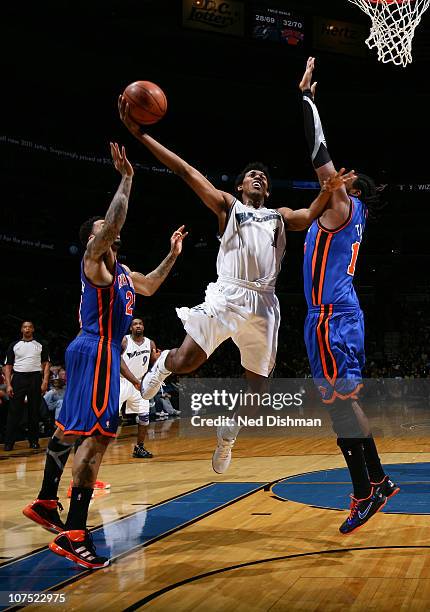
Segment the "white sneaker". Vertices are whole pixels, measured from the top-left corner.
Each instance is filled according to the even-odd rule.
[[[171,373],[169,370],[165,369],[164,365],[166,357],[170,350],[164,350],[154,364],[152,369],[142,378],[140,390],[143,399],[150,399],[154,397],[160,389],[163,382]]]
[[[222,427],[217,427],[217,447],[214,452],[212,458],[212,465],[213,469],[216,473],[221,474],[226,472],[230,464],[231,460],[231,454],[232,448],[235,442],[236,438],[228,439],[224,439],[222,436]]]

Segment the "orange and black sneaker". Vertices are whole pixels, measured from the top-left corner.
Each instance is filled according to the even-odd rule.
[[[61,532],[49,545],[50,550],[56,554],[62,556],[87,569],[99,569],[108,566],[110,562],[109,558],[97,555],[93,541],[91,532],[87,530],[71,530]]]
[[[387,474],[382,481],[378,483],[371,483],[374,488],[378,488],[383,495],[388,499],[394,496],[400,492],[400,487],[393,482],[391,480]]]
[[[96,480],[94,484],[94,489],[101,489],[103,490],[112,488],[110,483],[103,482],[105,481]]]
[[[59,533],[65,530],[65,526],[60,517],[59,512],[63,511],[63,507],[57,498],[53,500],[43,500],[37,499],[25,507],[22,511],[25,516],[31,520],[37,523],[52,533]]]
[[[356,499],[351,494],[350,512],[349,516],[340,527],[339,530],[342,534],[347,535],[351,533],[363,525],[377,512],[386,504],[387,498],[380,492],[378,488],[372,488],[371,493],[366,499]]]

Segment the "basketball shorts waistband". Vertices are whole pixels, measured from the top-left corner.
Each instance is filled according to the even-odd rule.
[[[75,337],[74,341],[79,340],[85,341],[89,341],[98,344],[101,340],[105,341],[110,344],[113,348],[117,349],[121,349],[121,341],[117,341],[107,336],[102,336],[83,331]]]
[[[308,314],[319,314],[327,312],[331,310],[332,313],[349,313],[360,312],[361,310],[360,305],[335,304],[323,304],[316,306],[308,307]]]
[[[216,283],[225,283],[234,285],[246,288],[257,292],[274,293],[275,291],[275,287],[270,285],[263,284],[258,281],[249,281],[226,276],[219,276]]]

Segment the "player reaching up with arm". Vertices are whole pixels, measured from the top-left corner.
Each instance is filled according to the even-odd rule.
[[[143,132],[140,126],[130,117],[129,106],[124,97],[120,96],[118,106],[121,119],[128,129],[160,162],[185,181],[201,199],[207,207],[211,209],[218,217],[220,233],[223,233],[228,212],[232,205],[233,199],[231,195],[214,187],[206,177],[193,167],[173,152],[166,148],[147,133]]]
[[[349,516],[340,527],[341,534],[351,533],[372,517],[386,502],[386,498],[398,492],[399,488],[391,482],[382,467],[366,416],[360,404],[358,393],[362,385],[361,371],[364,366],[364,328],[363,315],[353,284],[353,279],[359,250],[366,224],[368,207],[375,203],[378,198],[374,181],[365,175],[359,173],[356,177],[350,177],[341,188],[331,194],[327,207],[319,219],[313,222],[306,237],[303,274],[308,313],[305,324],[305,341],[314,381],[322,395],[322,400],[328,407],[337,440],[350,472],[354,492]],[[302,92],[305,134],[314,168],[321,183],[334,172],[334,166],[328,152],[320,117],[314,100],[317,83],[311,83],[316,59],[309,57],[299,88]]]
[[[159,389],[163,380],[171,373],[182,374],[189,373],[201,366],[221,343],[231,337],[239,349],[247,381],[253,392],[261,391],[274,367],[280,318],[279,305],[274,289],[285,250],[285,234],[287,229],[303,229],[325,209],[331,191],[340,187],[345,180],[344,171],[327,178],[320,193],[308,211],[295,211],[285,208],[278,212],[265,206],[271,190],[271,182],[267,168],[259,162],[250,163],[238,176],[235,183],[237,197],[218,189],[197,170],[142,130],[131,118],[126,100],[120,96],[118,104],[121,119],[129,130],[158,160],[183,179],[199,197],[217,216],[221,239],[217,263],[218,281],[208,285],[204,302],[195,308],[178,308],[178,314],[183,321],[187,334],[180,348],[163,351],[152,369],[142,380],[142,395],[146,399],[153,397]],[[232,447],[239,428],[235,421],[231,429],[221,428],[218,432],[218,447],[214,454],[212,464],[215,471],[224,472],[229,465]],[[238,415],[249,414],[249,406],[239,409]]]
[[[219,234],[223,234],[229,211],[235,200],[234,196],[224,191],[217,189],[206,177],[176,154],[161,144],[146,132],[130,117],[128,103],[121,95],[118,104],[121,119],[129,130],[159,161],[185,181],[199,197],[207,207],[217,215],[219,224]],[[327,174],[322,181],[322,191],[312,203],[309,208],[295,211],[285,208],[278,209],[287,223],[287,230],[297,231],[306,229],[315,218],[319,217],[324,210],[329,200],[329,194],[340,188],[346,181],[355,176],[353,172],[344,175],[345,170],[343,167],[337,174],[333,167],[332,172]],[[251,184],[253,179],[261,184],[257,185],[261,197],[255,202],[248,202],[254,207],[259,207],[269,195],[267,178],[264,173],[252,168],[261,164],[250,164],[246,175],[242,179],[248,178]],[[241,185],[239,191],[245,195]]]
[[[110,143],[113,165],[121,175],[121,181],[104,218],[92,218],[81,226],[80,236],[85,248],[81,269],[82,291],[80,309],[81,332],[68,347],[66,353],[66,365],[68,384],[54,435],[49,441],[42,485],[37,499],[23,509],[24,515],[58,535],[50,546],[51,550],[91,569],[107,566],[109,559],[98,556],[86,526],[89,505],[100,464],[109,442],[115,435],[117,423],[113,410],[117,411],[117,396],[119,392],[119,368],[120,350],[115,341],[124,328],[124,322],[128,321],[127,304],[134,300],[134,290],[127,280],[125,272],[117,262],[117,251],[120,245],[120,233],[126,218],[133,176],[133,168],[127,159],[124,147]],[[73,484],[69,513],[65,525],[58,515],[58,489],[63,470],[74,443],[79,436],[86,437],[75,453],[72,470]]]
[[[134,169],[127,159],[125,149],[111,143],[111,153],[114,166],[121,176],[121,181],[104,218],[93,217],[82,224],[79,234],[85,251],[81,266],[81,301],[79,311],[81,331],[66,350],[66,366],[68,381],[61,411],[57,421],[57,429],[48,446],[42,487],[36,500],[24,508],[23,512],[26,516],[49,530],[59,534],[49,547],[52,551],[90,569],[106,566],[110,560],[97,554],[86,526],[89,505],[102,458],[110,441],[115,437],[118,424],[118,399],[119,395],[121,342],[131,323],[135,298],[132,273],[117,262],[117,252],[121,245],[120,232],[126,219]],[[62,522],[58,513],[58,489],[63,470],[75,440],[81,436],[85,438],[75,453],[72,470],[73,482],[70,507],[66,523]],[[137,275],[136,280],[139,292],[150,296],[166,276],[173,260],[180,251],[183,234],[179,230],[172,239],[171,253],[160,269],[150,274],[148,282],[143,275]]]

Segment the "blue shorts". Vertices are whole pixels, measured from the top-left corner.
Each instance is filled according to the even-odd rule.
[[[333,403],[337,397],[343,399],[354,398],[362,385],[362,369],[365,363],[364,338],[364,323],[363,314],[361,308],[331,305],[324,305],[309,309],[305,324],[304,336],[313,379],[321,394],[324,403]]]
[[[65,394],[61,410],[56,421],[57,426],[66,434],[74,434],[88,436],[99,433],[108,436],[115,437],[119,422],[120,362],[120,345],[113,344],[107,339],[87,334],[81,334],[71,342],[66,351],[66,368],[67,382]]]

